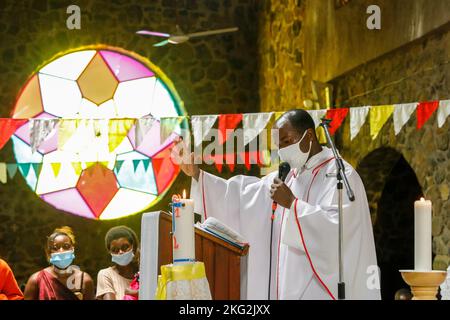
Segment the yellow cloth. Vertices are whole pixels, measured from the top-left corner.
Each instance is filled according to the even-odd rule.
[[[370,134],[372,138],[372,140],[376,138],[379,132],[387,121],[394,111],[394,106],[392,105],[384,105],[380,106],[375,106],[370,108]]]
[[[158,276],[158,281],[156,294],[155,296],[156,300],[168,300],[168,287],[170,283],[179,282],[185,282],[182,284],[186,285],[186,280],[189,284],[193,281],[198,280],[202,280],[201,286],[205,287],[205,282],[207,287],[208,288],[202,288],[203,292],[202,296],[197,298],[211,298],[209,290],[209,286],[207,283],[204,262],[192,262],[194,263],[179,264],[175,265],[171,264],[161,266],[161,275]],[[196,297],[186,297],[189,298],[194,298]],[[205,289],[207,292],[205,295]]]
[[[108,134],[109,140],[109,151],[112,152],[119,146],[127,135],[129,131],[135,123],[135,119],[110,119],[109,122]]]

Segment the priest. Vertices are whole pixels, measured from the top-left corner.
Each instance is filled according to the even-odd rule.
[[[182,156],[182,148],[177,148],[180,158],[186,159],[180,164],[183,172],[192,177],[191,196],[195,201],[195,211],[202,214],[203,219],[213,216],[237,231],[248,240],[250,246],[245,284],[248,299],[337,299],[337,284],[339,280],[338,239],[338,203],[337,180],[331,176],[337,172],[332,150],[321,146],[317,138],[313,119],[306,110],[296,109],[284,113],[274,125],[279,135],[278,143],[280,160],[290,164],[291,169],[284,182],[278,179],[278,170],[262,178],[239,175],[226,180],[201,170],[194,162],[194,154]],[[344,219],[343,254],[344,278],[347,299],[380,299],[379,278],[372,227],[366,193],[361,178],[351,165],[344,161],[345,170],[350,184],[354,191],[356,200],[351,203],[344,193],[343,199]]]

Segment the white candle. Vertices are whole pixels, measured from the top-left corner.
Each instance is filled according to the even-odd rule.
[[[415,201],[414,205],[415,217],[415,261],[415,270],[428,271],[432,270],[432,204],[430,200],[426,200],[422,197],[419,201]]]
[[[185,199],[185,191],[183,194],[183,199],[172,198],[173,215],[172,219],[173,223],[173,260],[174,264],[191,262],[195,261],[195,243],[194,220],[194,201],[191,199]]]

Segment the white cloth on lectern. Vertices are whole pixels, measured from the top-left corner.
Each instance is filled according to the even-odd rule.
[[[305,247],[301,241],[299,229],[294,219],[285,220],[283,242],[281,241],[283,208],[279,205],[275,213],[273,242],[271,299],[332,299],[325,287],[337,298],[338,267],[338,224],[336,178],[327,178],[325,174],[335,172],[335,161],[324,162],[334,156],[329,148],[323,148],[323,151],[313,156],[297,176],[292,169],[285,181],[298,199],[297,206],[297,215],[304,239]],[[242,299],[267,299],[269,268],[270,221],[272,201],[269,194],[270,186],[278,172],[274,172],[261,179],[255,177],[239,175],[226,180],[202,171],[198,182],[192,179],[191,196],[195,202],[195,212],[200,213],[204,219],[204,205],[207,216],[213,216],[222,221],[245,237],[250,245],[247,270],[247,296]],[[348,163],[344,162],[350,184],[353,188],[356,198],[355,202],[349,202],[344,192],[344,277],[347,299],[380,299],[380,288],[368,286],[369,278],[379,274],[368,273],[369,267],[377,265],[371,220],[364,186],[358,174]],[[311,186],[314,170],[322,164]],[[294,211],[285,209],[284,219]],[[317,275],[315,275],[308,259],[307,251]]]

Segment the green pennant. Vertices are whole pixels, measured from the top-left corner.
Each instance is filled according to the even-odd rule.
[[[133,160],[134,173],[135,172],[136,172],[138,166],[141,160],[139,159],[135,160]]]
[[[40,172],[42,168],[42,163],[32,163],[32,166],[34,170],[36,177],[39,177]]]
[[[115,164],[115,170],[117,174],[118,174],[124,162],[124,160],[117,160]]]
[[[30,163],[20,163],[18,164],[19,168],[19,169],[23,176],[26,178],[28,175],[31,165]]]
[[[15,164],[7,164],[7,169],[9,178],[12,179],[15,175],[17,171],[17,165]]]
[[[146,172],[148,168],[150,163],[150,159],[146,158],[148,159],[143,159],[142,162],[144,166],[144,169]]]

